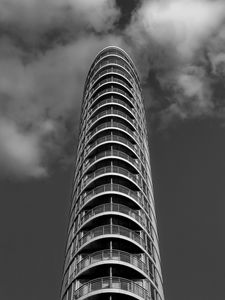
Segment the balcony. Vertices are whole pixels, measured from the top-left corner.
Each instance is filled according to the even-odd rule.
[[[95,103],[92,103],[93,108],[91,109],[91,113],[94,112],[95,112],[95,110],[104,105],[109,103],[109,104],[113,103],[111,104],[118,104],[126,108],[130,111],[134,111],[134,109],[132,105],[129,105],[126,103],[127,102],[118,98],[116,98],[112,96],[112,97],[106,99],[100,100],[102,101],[95,105],[93,105]]]
[[[113,55],[105,55],[95,62],[94,66],[91,69],[88,75],[89,82],[92,81],[94,75],[99,69],[108,64],[111,65],[113,64],[122,66],[124,69],[128,71],[131,76],[131,77],[135,77],[134,74],[135,76],[134,68],[128,64],[127,60],[123,61],[125,60],[120,56],[114,54],[114,57],[111,56]],[[138,80],[137,81],[138,83]]]
[[[124,101],[113,97],[112,95],[111,97],[106,99],[102,99],[100,102],[95,105],[93,109],[90,109],[90,113],[88,113],[87,118],[87,123],[92,116],[92,115],[96,113],[96,111],[105,106],[115,106],[115,105],[122,108],[126,110],[127,114],[127,115],[131,115],[138,123],[140,115],[137,114],[136,110],[129,105]]]
[[[101,99],[101,101],[98,101],[100,102],[96,104],[96,101],[99,99],[91,100],[90,107],[93,107],[93,109],[91,109],[91,112],[93,112],[93,110],[97,109],[97,108],[109,103],[122,105],[123,106],[131,112],[131,110],[132,110],[134,114],[134,112],[139,114],[140,117],[140,115],[139,111],[137,109],[137,104],[129,99],[130,100],[126,101],[126,98],[121,98],[124,100],[122,100],[119,98],[117,98],[112,96],[110,97],[105,99]],[[131,104],[126,104],[129,103]]]
[[[125,159],[123,160],[127,161],[140,172],[141,172],[140,161],[139,163],[138,159],[133,158],[129,155],[123,152],[124,151],[114,150],[108,150],[106,151],[100,152],[96,154],[93,158],[87,160],[84,164],[84,173],[88,169],[96,162],[104,158],[108,158],[115,157]],[[143,176],[145,179],[144,175]]]
[[[121,175],[126,178],[131,180],[135,185],[141,189],[142,188],[141,183],[141,176],[137,174],[134,174],[130,172],[126,169],[121,167],[115,166],[111,165],[113,166],[109,166],[98,169],[95,171],[85,176],[84,177],[83,185],[82,186],[82,190],[86,188],[89,183],[95,179],[96,179],[103,176],[104,175]]]
[[[139,207],[145,209],[148,215],[150,216],[150,205],[143,195],[140,192],[134,191],[122,185],[116,184],[106,184],[97,187],[88,192],[85,192],[81,198],[79,203],[80,209],[80,210],[83,209],[84,205],[85,205],[95,197],[101,195],[99,194],[104,194],[108,192],[111,193],[119,193],[123,195],[127,196],[134,201],[134,203],[138,204]]]
[[[106,116],[107,117],[113,115],[121,117],[130,123],[133,128],[136,129],[136,123],[134,119],[132,118],[127,114],[119,110],[118,110],[111,108],[112,109],[108,109],[101,112],[95,116],[91,118],[91,119],[87,124],[87,130],[89,130],[89,129],[95,122],[101,118]]]
[[[127,139],[120,136],[113,134],[115,135],[110,134],[112,135],[107,135],[99,138],[95,140],[92,144],[87,146],[86,149],[85,158],[98,146],[104,143],[109,142],[116,142],[120,144],[122,144],[126,146],[141,159],[139,155],[138,147],[127,140]]]
[[[125,227],[117,225],[104,225],[95,228],[91,230],[86,233],[79,239],[75,249],[74,250],[72,254],[72,256],[73,256],[85,246],[91,242],[92,242],[97,238],[104,238],[113,237],[111,236],[118,238],[123,237],[128,238],[129,241],[133,242],[138,246],[146,250],[147,253],[151,253],[151,249],[149,249],[145,240],[137,233]]]
[[[129,265],[130,268],[133,268],[152,279],[153,279],[153,275],[149,269],[147,267],[147,263],[139,259],[137,255],[122,251],[114,249],[108,249],[106,250],[98,251],[92,254],[87,256],[77,263],[73,274],[69,277],[68,284],[69,284],[77,277],[86,270],[90,268],[94,267],[102,263],[106,263],[108,264],[118,262],[118,264],[121,262]],[[147,256],[146,259],[147,261]]]
[[[99,92],[93,97],[91,98],[92,99],[86,102],[90,104],[90,105],[96,100],[100,98],[100,96],[110,94],[108,93],[113,93],[121,95],[127,99],[129,101],[130,101],[133,106],[135,102],[133,98],[133,97],[130,96],[125,92],[121,89],[113,87],[110,88],[106,88],[103,90]]]
[[[116,213],[120,213],[133,219],[139,224],[147,230],[148,230],[147,218],[146,217],[144,213],[140,213],[140,211],[138,211],[134,210],[127,206],[121,204],[115,203],[106,203],[97,206],[90,210],[86,211],[85,215],[81,216],[78,230],[80,230],[80,227],[85,223],[94,217],[104,213],[108,213],[112,212]]]
[[[75,291],[74,296],[74,300],[77,299],[81,300],[86,299],[97,294],[106,293],[118,293],[133,297],[136,299],[143,300],[153,300],[147,290],[133,281],[124,278],[116,277],[104,277],[102,278],[98,278],[90,281],[84,284],[78,289]]]
[[[109,47],[104,49],[98,54],[94,63],[94,65],[98,63],[99,60],[107,56],[114,55],[116,55],[123,58],[124,60],[130,64],[132,68],[135,68],[133,63],[131,59],[122,51],[122,49],[115,47],[111,47],[111,46]]]
[[[118,64],[122,66],[127,70],[128,70],[132,77],[135,77],[137,84],[139,84],[139,79],[132,61],[130,59],[126,58],[120,53],[116,54],[117,53],[111,53],[97,58],[94,64],[91,68],[88,75],[88,81],[91,81],[93,78],[94,73],[100,68],[101,68],[104,63],[106,62],[110,64],[115,63],[117,66]]]
[[[103,79],[98,83],[93,83],[93,86],[90,92],[90,93],[89,97],[93,97],[92,96],[96,91],[99,87],[108,83],[112,83],[112,84],[116,83],[121,85],[129,92],[132,97],[134,94],[133,88],[128,84],[127,84],[125,80],[119,79],[116,77],[112,75],[108,78]]]
[[[129,82],[130,86],[134,85],[133,84],[132,77],[127,74],[130,74],[126,71],[123,71],[121,68],[117,67],[109,67],[111,68],[106,68],[102,71],[97,73],[92,79],[92,86],[101,78],[105,75],[114,75],[114,74],[118,75],[122,77],[128,82]]]

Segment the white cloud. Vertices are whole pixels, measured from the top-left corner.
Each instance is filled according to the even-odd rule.
[[[12,174],[17,177],[23,177],[21,178],[32,177],[42,177],[47,175],[47,170],[42,164],[42,150],[39,143],[38,136],[27,133],[20,131],[14,123],[4,119],[0,119],[0,157],[1,173],[4,175],[11,176]]]
[[[97,52],[110,44],[122,45],[132,55],[147,86],[145,91],[148,96],[151,83],[147,82],[149,71],[153,72],[163,92],[169,89],[171,94],[167,98],[168,106],[161,114],[164,124],[178,117],[182,119],[213,113],[214,105],[212,98],[211,82],[207,67],[207,62],[203,53],[207,53],[213,71],[216,77],[224,62],[225,31],[222,24],[225,16],[225,3],[221,1],[187,0],[144,1],[134,14],[130,25],[118,36],[109,34],[114,27],[120,13],[115,1],[104,0],[0,0],[0,21],[5,34],[0,37],[0,119],[3,128],[0,133],[0,174],[3,170],[8,174],[24,177],[40,177],[48,174],[48,166],[52,156],[59,155],[67,142],[68,130],[67,123],[72,120],[76,131],[79,125],[79,112],[85,78],[89,68]]]
[[[29,161],[29,168],[36,167],[34,173],[38,174],[36,166],[40,166],[40,170],[42,170],[43,160],[44,156],[38,153],[43,151],[48,155],[48,148],[52,148],[52,156],[65,147],[67,131],[65,123],[73,118],[74,130],[76,132],[79,124],[79,113],[83,90],[84,82],[89,68],[97,52],[110,43],[117,43],[116,39],[110,36],[99,38],[93,35],[87,35],[87,36],[72,43],[64,46],[58,46],[26,64],[24,64],[16,50],[13,50],[13,45],[9,44],[8,46],[12,51],[4,55],[0,53],[0,119],[13,120],[14,128],[11,124],[9,133],[4,136],[2,132],[0,143],[4,145],[4,138],[8,140],[6,145],[13,148],[15,144],[23,143],[27,146],[20,146],[20,156],[16,156],[11,150],[11,153],[19,160],[23,150],[24,154],[17,169],[11,168],[8,171],[14,172],[21,171],[21,177],[24,170],[24,175],[28,174],[27,171],[25,158],[27,157]],[[0,165],[4,162],[10,164],[11,158],[5,155],[2,161],[1,157],[4,151],[0,151]],[[1,131],[7,130],[7,126],[3,126]],[[10,140],[16,137],[15,142],[10,142]],[[35,164],[30,164],[33,157]],[[21,168],[24,162],[25,168]],[[47,163],[47,159],[45,159],[45,166]],[[34,154],[31,153],[35,150]]]
[[[107,34],[107,30],[112,27],[119,13],[114,1],[104,0],[98,0],[94,2],[89,0],[80,1],[44,0],[20,1],[9,0],[0,2],[0,23],[10,25],[18,36],[22,35],[23,40],[35,41],[36,37],[40,38],[39,31],[48,32],[49,25],[62,28],[61,20],[69,22],[76,34],[68,43],[64,44],[59,41],[45,51],[30,43],[31,48],[25,48],[12,34],[0,36],[0,118],[1,122],[0,143],[0,173],[6,173],[11,176],[22,177],[40,177],[47,174],[49,162],[55,155],[59,155],[67,142],[68,137],[68,122],[73,122],[75,132],[79,124],[79,112],[85,78],[91,63],[97,53],[103,47],[113,43],[118,43],[114,37]],[[90,28],[100,32],[105,34],[100,36],[90,32]],[[76,20],[67,19],[70,15]],[[26,34],[28,31],[32,31],[32,35]],[[20,29],[25,29],[25,34]]]
[[[212,86],[212,75],[210,72],[210,63],[214,74],[224,74],[225,36],[225,2],[220,0],[211,1],[207,0],[161,0],[157,1],[143,1],[140,7],[133,16],[131,23],[125,31],[131,40],[131,49],[141,71],[146,86],[151,85],[148,81],[149,72],[154,73],[164,93],[169,92],[166,98],[168,105],[161,114],[162,118],[165,118],[167,123],[175,118],[185,119],[202,115],[212,115],[215,108]]]
[[[188,60],[192,58],[198,49],[202,47],[203,43],[207,41],[210,36],[215,32],[224,20],[225,16],[225,2],[218,0],[214,1],[204,0],[169,0],[165,1],[146,1],[138,11],[133,20],[132,26],[130,28],[130,33],[135,40],[135,35],[139,33],[141,35],[137,38],[137,42],[144,43],[144,38],[150,38],[153,42],[157,42],[159,45],[172,46],[177,55],[184,60]]]
[[[50,26],[69,22],[70,26],[72,22],[81,28],[87,26],[99,31],[105,31],[111,28],[113,24],[119,15],[119,11],[117,8],[114,0],[37,0],[1,0],[0,5],[0,21],[20,25],[27,31],[40,30],[46,29],[46,26]]]

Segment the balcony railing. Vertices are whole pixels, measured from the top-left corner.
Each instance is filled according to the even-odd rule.
[[[132,130],[125,125],[119,122],[116,122],[112,120],[111,122],[105,122],[97,126],[89,133],[88,132],[87,139],[92,136],[100,130],[105,128],[114,127],[121,129],[127,132],[133,137],[134,135],[135,139],[137,139],[137,135],[135,131]]]
[[[128,112],[129,110],[129,114],[130,114],[135,118],[138,123],[140,116],[140,115],[138,111],[134,108],[133,108],[124,101],[120,99],[116,98],[112,96],[110,98],[104,99],[103,99],[94,106],[92,110],[91,108],[90,111],[86,116],[85,114],[86,121],[86,123],[91,116],[100,108],[108,104],[110,105],[118,104],[122,106],[127,109]]]
[[[129,121],[134,127],[136,124],[135,120],[132,118],[127,114],[119,110],[118,110],[111,108],[112,109],[108,109],[101,112],[95,116],[91,118],[92,119],[88,122],[87,126],[87,130],[89,130],[90,125],[91,125],[96,121],[102,117],[105,116],[110,115],[108,116],[112,115],[116,115],[121,116],[125,119]]]
[[[135,202],[139,203],[141,207],[145,209],[148,214],[150,214],[150,205],[143,195],[140,192],[134,191],[122,185],[116,184],[106,184],[97,187],[88,192],[85,192],[81,198],[80,201],[80,207],[81,207],[89,201],[92,197],[105,192],[118,192],[122,194],[124,194],[132,198]]]
[[[140,162],[139,164],[138,159],[135,159],[131,157],[131,156],[127,154],[122,151],[116,150],[107,150],[109,151],[104,151],[97,154],[92,158],[87,160],[84,164],[85,168],[84,167],[84,172],[85,172],[87,168],[95,162],[102,158],[112,156],[119,157],[125,159],[125,160],[130,162],[133,165],[140,171],[141,171]],[[143,176],[145,179],[144,173]]]
[[[98,108],[106,104],[119,104],[125,107],[131,112],[134,114],[134,112],[135,110],[129,105],[124,101],[120,99],[116,98],[112,96],[112,97],[105,99],[102,100],[93,107],[94,108],[90,110],[90,114],[94,113]]]
[[[102,277],[104,278],[100,278],[92,280],[84,284],[78,289],[75,291],[73,300],[74,299],[75,300],[87,295],[93,292],[99,291],[101,293],[106,289],[110,289],[120,290],[134,294],[141,298],[145,300],[152,300],[152,299],[148,291],[138,284],[131,280],[125,279],[126,278],[114,277]]]
[[[99,69],[108,64],[110,65],[113,64],[122,66],[123,68],[127,70],[132,77],[136,77],[135,76],[134,68],[130,66],[120,58],[119,60],[117,57],[110,58],[105,55],[100,59],[99,59],[91,69],[89,73],[88,80],[89,81],[91,81],[92,80],[94,75]]]
[[[123,95],[133,103],[134,103],[134,101],[133,97],[129,96],[128,93],[125,92],[121,89],[113,87],[109,88],[106,88],[103,90],[99,92],[89,101],[89,102],[91,106],[92,102],[100,96],[104,94],[112,92],[113,93],[118,93]]]
[[[88,97],[90,97],[95,93],[98,88],[107,83],[118,83],[124,86],[128,90],[131,95],[133,95],[133,89],[124,81],[126,80],[123,80],[119,79],[112,75],[110,78],[106,78],[102,80],[97,84],[93,85],[93,87],[90,92],[90,96]]]
[[[131,254],[130,253],[114,249],[109,249],[105,250],[99,251],[87,256],[77,263],[76,266],[74,273],[70,276],[69,281],[70,282],[84,269],[93,265],[99,262],[102,262],[110,260],[114,260],[120,262],[124,262],[130,264],[143,272],[152,279],[153,279],[153,275],[151,271],[147,268],[147,263],[138,258],[137,255]]]
[[[134,67],[133,62],[119,49],[112,47],[114,48],[109,48],[102,51],[96,58],[95,64],[97,64],[98,61],[103,58],[110,55],[116,55],[121,57],[125,60],[130,64],[133,69]]]
[[[130,179],[137,184],[141,189],[141,179],[140,175],[131,173],[126,169],[121,167],[115,166],[111,165],[113,166],[109,166],[98,169],[95,171],[85,176],[86,177],[83,182],[83,188],[92,180],[99,176],[109,173],[115,173],[123,175],[128,178]]]
[[[136,144],[133,144],[127,140],[127,139],[120,136],[113,134],[115,135],[107,135],[99,138],[95,140],[92,144],[87,146],[85,156],[88,156],[89,154],[92,150],[94,148],[98,145],[108,141],[117,141],[123,144],[128,146],[130,148],[138,155],[139,155],[138,148]]]
[[[117,225],[103,225],[105,226],[100,226],[93,229],[86,233],[79,239],[75,249],[74,250],[72,254],[72,257],[78,250],[78,249],[95,238],[100,236],[111,235],[118,235],[129,238],[141,246],[146,250],[148,251],[147,243],[145,241],[139,234],[125,227]]]
[[[122,76],[131,83],[129,84],[133,84],[132,79],[132,78],[127,71],[123,71],[117,67],[111,67],[109,68],[108,68],[102,71],[95,75],[92,79],[92,83],[94,83],[91,85],[94,85],[97,80],[101,77],[107,74],[118,74]]]
[[[93,209],[86,211],[85,215],[82,216],[80,220],[79,226],[82,226],[86,221],[95,216],[102,213],[107,212],[117,212],[122,213],[134,219],[144,227],[147,229],[147,221],[145,216],[144,213],[141,213],[141,214],[125,205],[114,203],[107,203],[94,207]]]
[[[124,131],[129,134],[136,144],[138,144],[140,148],[144,151],[144,147],[143,143],[139,140],[139,138],[135,131],[133,131],[125,125],[121,123],[113,121],[109,122],[106,122],[102,123],[94,128],[93,130],[86,135],[86,138],[85,143],[88,144],[95,134],[96,134],[100,131],[106,129],[111,129],[109,130],[116,129],[120,129]],[[91,124],[90,125],[91,127]]]
[[[99,59],[98,59],[94,65],[91,69],[88,76],[88,80],[91,81],[95,72],[97,72],[99,69],[107,64],[112,64],[119,65],[126,69],[129,73],[130,75],[136,79],[136,83],[139,84],[138,79],[136,73],[136,71],[134,67],[129,64],[131,63],[127,61],[127,58],[125,63],[123,60],[124,59],[121,55],[113,54],[116,55],[115,57],[110,58],[109,55],[105,55]],[[119,56],[118,59],[116,56]]]

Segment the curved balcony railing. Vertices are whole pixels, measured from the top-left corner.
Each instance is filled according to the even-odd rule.
[[[76,267],[74,272],[69,279],[70,283],[84,268],[90,267],[94,264],[110,260],[115,260],[119,262],[124,262],[129,264],[143,272],[148,276],[153,279],[153,275],[147,267],[147,263],[143,261],[136,256],[138,255],[130,254],[130,253],[114,249],[111,250],[109,249],[106,250],[98,251],[92,254],[87,256],[81,260],[81,261],[76,264]]]
[[[138,107],[137,100],[134,100],[134,98],[129,96],[126,92],[119,88],[112,87],[110,88],[106,88],[98,93],[93,97],[90,100],[88,96],[88,101],[86,101],[86,105],[92,106],[101,96],[106,95],[110,93],[115,93],[123,96],[127,100],[131,103],[131,105],[135,107],[135,109],[136,113],[140,115],[140,111]],[[83,116],[83,121],[86,117],[87,116]],[[84,110],[85,111],[88,109]],[[82,123],[83,125],[83,122]]]
[[[142,125],[140,123],[140,114],[138,110],[133,108],[124,101],[115,97],[111,96],[110,98],[104,99],[104,98],[91,109],[90,108],[90,112],[85,114],[83,117],[82,125],[83,124],[88,122],[88,121],[95,112],[100,108],[108,104],[114,105],[112,104],[118,104],[122,106],[129,111],[129,115],[130,113],[139,125],[141,129],[142,127]],[[96,102],[94,100],[91,105],[92,105]]]
[[[132,77],[136,77],[135,74],[134,68],[128,64],[130,63],[124,60],[122,57],[114,54],[115,55],[114,57],[107,55],[103,57],[95,62],[94,66],[92,66],[88,75],[88,79],[87,82],[90,81],[88,82],[92,81],[93,77],[95,74],[99,69],[107,64],[114,64],[122,66],[123,68],[127,70]],[[138,85],[138,80],[136,80],[137,82]]]
[[[130,74],[126,71],[122,71],[122,69],[118,67],[113,67],[112,65],[112,67],[104,69],[103,71],[97,73],[92,79],[92,86],[102,77],[105,75],[110,74],[116,74],[120,76],[121,76],[130,83],[131,86],[133,84],[132,77],[127,74]]]
[[[120,129],[129,134],[132,139],[133,139],[135,143],[137,143],[142,150],[144,146],[138,138],[138,136],[135,131],[133,131],[130,129],[125,125],[121,123],[113,121],[109,122],[105,122],[97,126],[90,132],[86,135],[86,144],[89,144],[90,141],[94,136],[96,134],[100,131],[104,129],[111,129],[109,130],[116,129]],[[90,128],[91,126],[93,124],[90,124]]]
[[[89,143],[88,142],[89,137],[91,137],[96,133],[102,129],[107,128],[114,127],[119,128],[127,132],[133,137],[137,138],[137,136],[136,132],[130,129],[125,125],[121,123],[111,120],[111,122],[105,122],[95,127],[92,131],[87,134],[87,141],[85,142]],[[89,125],[92,126],[92,124]]]
[[[98,83],[94,85],[93,86],[90,92],[89,97],[90,99],[94,93],[98,90],[98,88],[108,83],[114,84],[115,83],[121,84],[122,86],[126,88],[126,89],[131,95],[132,96],[133,96],[133,92],[134,92],[133,88],[130,87],[125,81],[126,80],[123,80],[119,79],[112,75],[111,74],[110,78],[107,78],[103,79]]]
[[[136,113],[135,109],[131,108],[128,104],[127,105],[124,101],[116,99],[114,99],[118,101],[113,101],[113,96],[111,101],[111,99],[104,99],[94,107],[95,108],[91,110],[86,119],[87,120],[86,122],[95,114],[98,109],[107,105],[110,105],[111,107],[116,104],[122,106],[123,106],[131,117],[133,119],[137,119],[138,121],[138,116],[140,116]]]
[[[79,205],[81,210],[85,204],[93,197],[106,192],[118,192],[125,195],[130,197],[131,198],[137,203],[139,204],[142,209],[143,207],[149,216],[150,216],[150,205],[149,203],[144,196],[140,192],[134,191],[122,185],[118,184],[106,184],[97,187],[88,192],[84,192],[84,193],[81,197]]]
[[[90,159],[87,158],[83,163],[83,169],[82,174],[79,178],[77,177],[76,176],[75,181],[76,185],[80,182],[86,172],[91,166],[92,165],[99,160],[103,159],[104,158],[112,158],[114,157],[121,158],[130,163],[136,170],[142,178],[147,185],[147,177],[146,173],[144,173],[141,167],[141,163],[143,166],[143,162],[139,159],[135,159],[130,156],[122,151],[116,150],[110,149],[112,150],[108,150],[97,153],[95,156]]]
[[[79,200],[75,205],[74,201],[72,205],[72,210],[75,214],[74,213],[74,218],[72,218],[70,223],[72,224],[73,223],[75,219],[75,215],[77,215],[80,211],[84,209],[84,206],[95,198],[99,196],[98,195],[110,192],[115,193],[119,193],[128,197],[137,204],[138,204],[140,208],[144,209],[146,216],[148,216],[150,222],[152,222],[152,216],[153,216],[155,220],[155,216],[150,205],[150,204],[144,195],[140,192],[134,191],[122,185],[118,184],[105,184],[95,188],[90,191],[82,193],[79,198]],[[152,232],[150,232],[150,236],[152,240],[153,239],[152,234]]]
[[[97,73],[102,69],[106,67],[110,68],[114,66],[114,67],[118,67],[119,66],[115,63],[108,63],[104,65],[99,68],[99,70],[97,70],[95,74]],[[122,68],[124,68],[122,69],[130,74],[129,71],[130,70],[128,70],[121,64],[118,65]],[[131,86],[134,86],[134,82],[130,83],[133,85]],[[138,107],[137,105],[139,104],[135,103],[135,106]],[[87,98],[88,93],[87,95],[86,93],[85,98]],[[87,103],[87,101],[85,105],[86,107]]]
[[[113,166],[108,166],[98,169],[95,171],[91,173],[84,176],[83,187],[83,189],[87,186],[89,182],[98,177],[102,175],[106,175],[108,173],[113,173],[122,175],[130,179],[134,182],[141,188],[141,176],[138,174],[134,174],[128,171],[127,169],[120,167],[112,165]]]
[[[106,150],[108,151],[104,151],[97,154],[92,158],[87,160],[88,161],[84,163],[84,172],[95,162],[102,158],[107,157],[113,156],[118,157],[125,159],[125,160],[130,162],[134,167],[140,171],[141,171],[141,168],[139,163],[138,160],[133,158],[129,155],[121,151],[117,150]],[[146,177],[142,174],[145,179]]]
[[[117,54],[113,53],[115,54],[105,55],[97,60],[91,68],[88,77],[88,81],[91,81],[93,78],[94,73],[105,64],[105,62],[109,63],[110,64],[115,63],[117,66],[118,64],[122,66],[129,72],[131,76],[136,78],[136,84],[140,85],[139,84],[139,81],[138,76],[133,65],[131,65],[131,62],[126,59],[119,54]]]
[[[130,239],[135,242],[143,248],[150,253],[151,253],[151,249],[148,248],[147,244],[143,238],[138,234],[136,232],[129,229],[125,227],[117,225],[104,225],[95,228],[91,230],[86,233],[79,239],[75,249],[74,250],[72,254],[72,256],[83,246],[89,242],[90,242],[95,238],[101,236],[105,237],[107,235],[116,235],[126,237]]]
[[[133,98],[134,97],[129,96],[128,93],[125,92],[121,89],[113,87],[109,88],[106,88],[103,90],[99,92],[93,97],[92,98],[92,99],[88,101],[90,104],[91,105],[93,101],[94,101],[102,95],[104,94],[111,93],[117,93],[122,95],[126,97],[126,99],[128,99],[133,104],[135,102]]]
[[[142,149],[141,145],[138,142],[134,140],[137,144],[138,143],[139,147],[135,144],[132,143],[125,138],[122,137],[114,134],[110,134],[112,135],[106,135],[102,137],[97,138],[93,143],[86,146],[84,154],[84,158],[81,162],[81,159],[77,167],[79,169],[81,164],[85,161],[93,150],[98,146],[107,142],[118,142],[128,147],[137,157],[142,165],[145,165],[146,163],[145,157],[141,156],[140,153],[139,149]],[[121,151],[118,152],[121,152],[119,157],[125,158],[131,162],[140,169],[141,168],[137,166],[140,164],[135,163],[132,158],[130,161],[129,156],[124,157]],[[146,177],[143,173],[143,179],[146,180]],[[76,175],[76,181],[77,179],[77,173]]]
[[[95,63],[94,61],[94,65],[101,59],[107,56],[112,55],[116,55],[121,57],[130,64],[133,69],[135,69],[135,67],[131,59],[124,54],[121,50],[115,47],[111,48],[112,47],[108,48],[107,50],[105,49],[101,52],[99,54],[96,58]]]
[[[87,125],[87,130],[89,129],[90,125],[91,125],[96,121],[102,117],[104,116],[117,115],[122,117],[127,120],[134,126],[135,126],[136,121],[127,114],[119,110],[113,108],[102,111],[95,116],[91,118]]]
[[[101,293],[105,290],[109,289],[110,290],[121,290],[136,295],[140,298],[146,300],[153,300],[148,292],[148,291],[141,286],[134,282],[134,281],[123,278],[117,277],[102,277],[104,278],[100,278],[92,280],[84,284],[78,289],[75,291],[74,295],[74,299],[79,299],[93,292],[99,291]]]
[[[98,145],[108,141],[112,141],[119,142],[127,146],[131,149],[138,155],[139,155],[138,148],[136,144],[133,144],[125,138],[122,137],[114,134],[115,135],[107,135],[99,138],[94,141],[91,145],[87,145],[86,150],[85,157],[87,157],[92,150],[93,149]]]
[[[71,235],[70,233],[68,240],[68,247],[71,243],[71,242],[77,234],[81,229],[81,228],[87,221],[96,216],[103,213],[112,212],[121,213],[132,218],[133,220],[138,222],[145,230],[149,236],[153,241],[153,236],[151,222],[146,215],[146,213],[142,212],[138,213],[134,210],[124,205],[116,203],[106,203],[95,207],[94,208],[87,211],[86,210],[85,216],[81,214],[80,219],[75,222],[75,229],[71,231],[71,227],[70,230]],[[73,222],[75,221],[75,217],[74,215]]]
[[[118,98],[116,98],[112,96],[112,97],[105,99],[103,99],[98,103],[91,109],[90,110],[90,115],[94,113],[98,108],[104,106],[106,104],[119,104],[124,107],[128,109],[132,114],[135,114],[136,109],[135,111],[130,105],[129,105],[124,101]]]
[[[132,209],[127,206],[121,204],[113,203],[106,203],[95,207],[92,209],[85,212],[85,215],[81,216],[79,224],[79,228],[80,227],[87,221],[91,218],[105,212],[116,212],[124,214],[132,218],[142,225],[144,228],[148,229],[147,223],[147,219],[144,213],[139,213],[136,211]]]

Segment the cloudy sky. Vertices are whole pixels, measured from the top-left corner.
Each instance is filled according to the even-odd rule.
[[[72,178],[75,158],[80,109],[84,81],[90,65],[98,51],[110,44],[121,46],[130,54],[137,66],[142,82],[143,92],[148,121],[152,169],[157,211],[166,299],[171,300],[225,300],[225,236],[224,232],[225,222],[225,98],[225,0],[20,0],[0,0],[0,237],[0,300],[58,300],[62,273]]]

